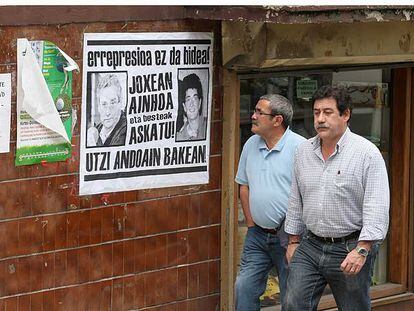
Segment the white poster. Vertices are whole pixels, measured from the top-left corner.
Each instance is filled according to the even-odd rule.
[[[4,74],[0,74],[0,153],[6,153],[10,151],[10,129],[11,107],[11,73],[6,73]]]
[[[209,183],[210,126],[212,94],[213,33],[89,33],[84,35],[83,77],[80,164],[80,195],[131,190]]]

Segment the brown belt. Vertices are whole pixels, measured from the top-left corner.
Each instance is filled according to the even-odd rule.
[[[310,231],[309,230],[309,234],[311,237],[323,242],[328,243],[344,243],[350,240],[353,240],[358,238],[360,234],[361,231],[356,231],[346,236],[342,237],[332,238],[334,237],[321,237],[316,235]]]

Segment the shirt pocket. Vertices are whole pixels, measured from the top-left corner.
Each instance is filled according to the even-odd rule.
[[[344,173],[340,172],[341,173],[336,173],[334,177],[333,178],[333,183],[334,189],[333,189],[335,196],[341,199],[348,199],[356,195],[357,190],[360,186],[359,185],[361,184],[360,179],[356,175],[348,173]]]
[[[335,187],[340,188],[347,188],[352,186],[354,184],[352,183],[358,182],[357,178],[354,174],[344,173],[343,173],[339,171],[334,175],[333,182]]]

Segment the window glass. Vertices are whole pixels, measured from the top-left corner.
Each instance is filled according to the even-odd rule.
[[[288,98],[292,102],[294,110],[293,120],[291,130],[307,138],[313,137],[316,133],[313,126],[313,116],[311,104],[311,98],[314,92],[320,87],[329,84],[346,86],[353,101],[354,107],[350,123],[350,129],[354,132],[365,137],[376,145],[380,150],[388,167],[390,140],[390,80],[390,69],[368,69],[370,70],[328,71],[321,71],[277,73],[266,78],[241,78],[240,115],[240,153],[244,144],[251,135],[251,115],[260,96],[273,93],[280,94]],[[374,268],[373,285],[384,284],[387,280],[387,241],[383,241]],[[272,271],[268,283],[268,287],[262,299],[265,306],[269,301],[278,302],[278,291],[276,273]],[[240,203],[239,206],[239,257],[242,248],[246,227]]]

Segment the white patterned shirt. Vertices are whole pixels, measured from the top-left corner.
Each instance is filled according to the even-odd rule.
[[[303,143],[297,150],[295,156],[294,173],[285,226],[285,232],[294,235],[299,235],[306,228],[316,235],[323,237],[342,237],[361,229],[359,240],[375,241],[384,239],[388,230],[389,220],[389,205],[390,199],[388,177],[386,167],[382,155],[376,146],[364,138],[353,133],[348,128],[337,143],[335,152],[325,161],[322,156],[320,138],[316,136]]]

